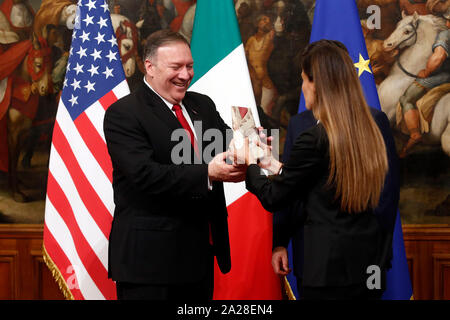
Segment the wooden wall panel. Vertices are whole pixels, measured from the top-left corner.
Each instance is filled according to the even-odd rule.
[[[64,299],[57,284],[54,280],[52,275],[50,271],[47,267],[42,256],[42,251],[32,251],[31,254],[33,258],[33,287],[35,299],[44,300],[60,300]]]
[[[417,267],[418,261],[418,257],[412,250],[408,249],[408,245],[406,244],[405,243],[405,247],[409,272],[412,286],[413,288],[415,287],[415,283],[418,279],[415,278],[419,276],[417,272],[418,268]]]
[[[432,259],[433,259],[434,277],[434,299],[443,300],[450,300],[450,253],[445,254],[433,254]]]
[[[10,225],[0,224],[0,299],[63,299],[63,296],[42,258],[42,247],[43,225]],[[403,229],[407,259],[413,287],[414,300],[433,299],[443,299],[450,300],[450,225],[404,225]]]
[[[410,276],[412,281],[414,298],[416,300],[425,300],[438,299],[450,300],[450,226],[446,225],[404,225],[403,229],[406,253],[410,270]]]
[[[17,296],[16,284],[17,280],[17,251],[13,250],[0,250],[0,299],[4,300],[5,299],[15,299]]]
[[[43,225],[12,225],[0,224],[0,299],[22,299],[33,300],[48,299],[52,300],[57,299],[64,299],[56,283],[53,279],[50,272],[43,261],[42,253]]]

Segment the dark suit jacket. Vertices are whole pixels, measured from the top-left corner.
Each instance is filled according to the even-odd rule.
[[[109,241],[109,275],[113,280],[134,283],[163,284],[186,283],[200,280],[205,274],[211,249],[209,242],[209,223],[211,227],[214,246],[213,251],[217,258],[218,264],[224,274],[231,268],[226,207],[222,183],[214,182],[212,192],[208,188],[208,169],[206,163],[194,164],[173,164],[171,156],[172,150],[179,142],[170,140],[173,130],[182,128],[176,117],[163,102],[149,87],[142,83],[134,92],[111,105],[106,112],[104,123],[105,136],[113,167],[113,182],[115,210]],[[213,127],[225,133],[227,127],[218,113],[212,100],[206,96],[189,91],[182,101],[193,121],[202,121],[202,132]],[[200,140],[199,131],[196,136]]]
[[[317,125],[311,111],[307,111],[293,117],[289,125],[286,144],[290,144],[295,141],[293,148],[285,147],[287,160],[281,176],[274,179],[272,184],[260,175],[257,166],[250,166],[247,176],[247,185],[250,191],[256,194],[266,208],[272,211],[278,210],[274,217],[274,246],[287,246],[291,237],[293,238],[294,269],[296,276],[303,277],[303,286],[341,286],[364,283],[367,279],[366,268],[372,264],[380,265],[384,271],[389,268],[392,254],[392,236],[398,203],[399,192],[397,158],[388,120],[382,111],[370,109],[383,135],[388,152],[389,168],[379,205],[376,209],[355,215],[340,212],[338,203],[334,202],[334,189],[328,190],[322,189],[328,177],[328,140],[322,125]],[[304,224],[304,236],[302,230]]]

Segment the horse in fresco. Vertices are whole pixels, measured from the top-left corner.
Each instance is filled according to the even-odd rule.
[[[393,64],[395,61],[395,57],[392,52],[386,52],[383,45],[385,40],[378,39],[374,37],[375,29],[371,29],[366,26],[366,21],[362,20],[361,23],[362,28],[367,50],[370,60],[373,76],[374,74],[375,83],[378,85],[387,77]]]
[[[19,42],[13,48],[14,54],[8,51],[4,52],[0,57],[3,63],[0,72],[1,81],[6,81],[6,85],[1,103],[0,114],[0,119],[6,118],[7,145],[8,163],[8,179],[9,187],[12,197],[18,202],[24,202],[28,200],[27,196],[20,190],[18,175],[18,163],[20,154],[26,141],[38,108],[39,100],[39,96],[44,96],[52,91],[51,69],[52,71],[51,51],[47,44],[45,39],[33,35],[32,39]]]
[[[138,51],[139,32],[137,26],[129,19],[125,16],[120,14],[115,13],[111,13],[111,17],[113,29],[116,35],[117,41],[125,75],[128,78],[132,77],[136,70]]]
[[[408,15],[412,15],[415,11],[420,15],[435,14],[433,15],[441,16],[447,9],[450,5],[450,0],[356,0],[362,19],[368,18],[369,13],[366,12],[368,7],[374,5],[380,9],[380,15],[382,18],[382,25],[381,29],[373,29],[372,36],[376,39],[384,40],[395,30],[397,22],[402,18],[401,12],[404,12]]]
[[[373,5],[377,6],[380,10],[381,24],[381,28],[377,29],[371,29],[371,36],[375,39],[385,40],[396,28],[396,24],[401,18],[401,13],[399,5],[398,0],[357,0],[357,5],[359,9],[361,18],[365,20],[369,18],[370,13],[367,12],[367,8]]]
[[[432,53],[432,47],[438,33],[446,28],[444,19],[433,15],[419,15],[416,13],[412,15],[403,15],[402,20],[398,24],[396,29],[384,42],[384,47],[387,52],[400,52],[396,57],[396,61],[387,77],[378,87],[378,93],[380,100],[382,110],[386,113],[393,127],[400,129],[398,121],[399,116],[398,107],[399,100],[409,86],[415,79],[419,71],[425,68],[428,60]],[[422,143],[431,145],[440,143],[443,150],[450,157],[450,94],[448,90],[448,84],[445,84],[433,89],[418,101],[417,105],[430,94],[434,91],[441,89],[441,94],[435,103],[434,107],[428,115],[429,119],[425,124],[427,127],[423,135]]]

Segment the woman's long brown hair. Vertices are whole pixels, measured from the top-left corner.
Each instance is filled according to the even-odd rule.
[[[309,45],[304,51],[302,64],[303,72],[308,76],[309,80],[314,82],[316,91],[316,102],[312,109],[315,117],[323,124],[329,140],[330,170],[327,185],[336,187],[336,199],[340,199],[341,205],[341,210],[351,213],[357,213],[377,206],[388,168],[386,149],[382,135],[372,116],[369,108],[365,100],[361,85],[352,60],[343,44],[337,41],[321,40]]]

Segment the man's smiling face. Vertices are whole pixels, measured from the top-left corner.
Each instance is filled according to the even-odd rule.
[[[190,49],[185,43],[179,42],[172,42],[158,48],[155,56],[152,61],[148,60],[145,61],[145,65],[147,73],[146,79],[152,87],[158,94],[171,103],[180,103],[184,96],[194,75],[193,65],[193,61]]]

